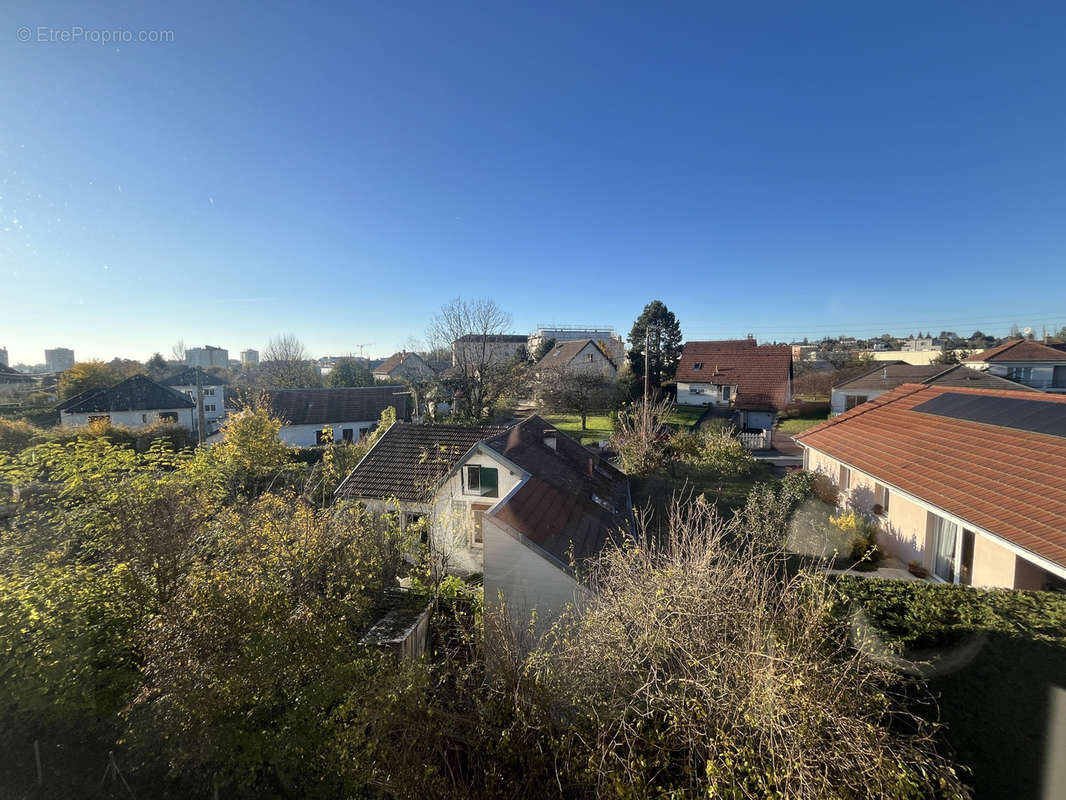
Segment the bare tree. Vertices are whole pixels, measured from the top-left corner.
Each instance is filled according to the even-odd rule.
[[[512,323],[511,315],[505,312],[492,299],[482,298],[469,301],[458,298],[443,306],[435,315],[426,335],[431,349],[451,349],[453,369],[446,381],[448,388],[455,390],[471,417],[476,419],[482,417],[502,391],[510,370],[506,369],[497,346],[499,337],[505,333]]]
[[[184,363],[186,358],[185,352],[186,350],[186,346],[183,339],[179,339],[171,348],[171,353],[172,360],[178,363]]]
[[[260,381],[265,388],[294,388],[317,387],[321,385],[321,380],[303,343],[293,333],[277,335],[271,338],[263,354],[263,358],[260,364]]]
[[[572,412],[580,415],[583,431],[587,429],[587,417],[590,413],[606,411],[614,396],[614,381],[600,372],[589,372],[558,367],[542,368],[537,374],[536,385],[537,401],[543,411],[550,412]]]

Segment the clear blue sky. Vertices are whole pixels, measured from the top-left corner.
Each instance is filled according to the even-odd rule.
[[[261,4],[242,13],[214,3],[118,4],[7,2],[0,14],[0,341],[14,361],[41,362],[43,347],[72,346],[79,357],[147,356],[176,342],[259,348],[276,332],[294,332],[317,354],[352,352],[363,342],[381,356],[424,334],[432,310],[454,296],[493,296],[523,332],[540,322],[610,324],[626,333],[646,301],[660,297],[677,314],[689,339],[755,334],[762,338],[948,329],[1005,332],[1009,325],[1066,325],[1066,5],[998,2],[783,4],[694,4],[448,3]],[[79,27],[85,30],[172,31],[173,42],[118,43],[39,41]]]

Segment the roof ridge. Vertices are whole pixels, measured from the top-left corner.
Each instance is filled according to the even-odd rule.
[[[850,410],[836,416],[793,436],[793,439],[800,439],[809,434],[827,429],[832,426],[858,417],[910,396],[918,392],[934,388],[923,383],[917,384],[905,383],[885,394],[861,404]],[[897,393],[907,387],[915,387],[906,393]]]

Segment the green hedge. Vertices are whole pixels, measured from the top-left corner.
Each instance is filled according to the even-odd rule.
[[[934,705],[916,693],[913,711],[931,719],[938,719],[947,726],[947,737],[960,762],[972,769],[972,783],[979,798],[1041,798],[1045,757],[1048,724],[1047,713],[1053,688],[1066,689],[1066,595],[1047,592],[978,589],[919,581],[910,582],[847,577],[837,583],[845,609],[860,607],[887,642],[900,644],[903,657],[931,659],[928,685],[937,701]]]

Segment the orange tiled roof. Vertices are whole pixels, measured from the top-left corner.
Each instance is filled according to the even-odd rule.
[[[792,351],[790,346],[757,345],[754,339],[718,341],[691,341],[686,343],[676,372],[676,381],[737,386],[735,407],[748,410],[783,410],[788,402],[788,390],[792,366]]]
[[[930,385],[906,384],[796,436],[799,442],[852,466],[1059,565],[1066,566],[1066,437],[1037,433],[983,423],[948,418],[912,410],[916,406],[946,393],[993,396],[1034,403],[1066,403],[1066,396]]]

